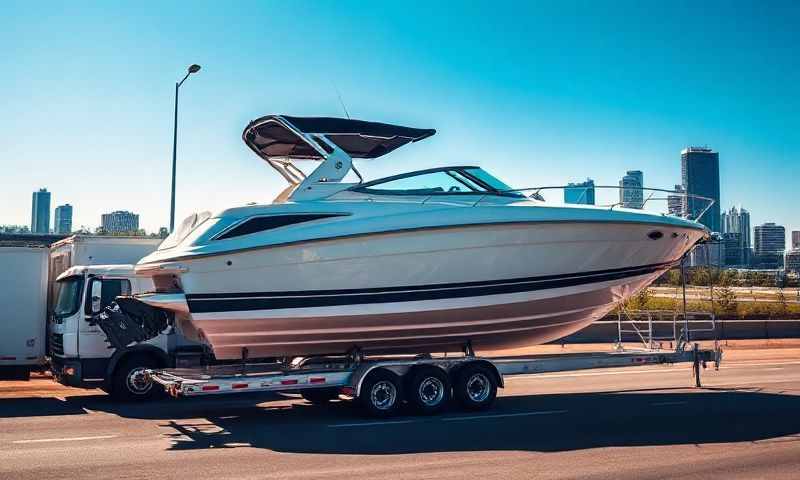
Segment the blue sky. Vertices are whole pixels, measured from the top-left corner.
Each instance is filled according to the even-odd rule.
[[[0,93],[4,112],[0,117],[0,223],[30,224],[31,192],[43,186],[53,192],[53,204],[72,203],[75,225],[97,226],[102,212],[123,208],[140,213],[142,226],[151,231],[168,224],[174,83],[192,62],[204,67],[181,88],[177,216],[252,201],[270,201],[284,186],[282,179],[244,146],[239,135],[249,120],[268,113],[342,116],[337,88],[353,117],[437,129],[437,136],[361,166],[369,178],[442,164],[480,164],[516,187],[565,183],[591,177],[599,184],[616,184],[627,169],[643,169],[646,187],[671,187],[680,181],[680,150],[688,145],[707,145],[720,152],[723,210],[740,203],[751,211],[753,224],[772,221],[800,230],[800,158],[799,41],[800,5],[796,2],[469,2],[281,2],[138,2],[127,5],[93,2],[5,2],[0,24]]]

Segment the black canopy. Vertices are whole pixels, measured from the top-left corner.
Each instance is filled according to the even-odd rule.
[[[293,128],[305,134],[314,134],[323,135],[353,158],[376,158],[386,154],[408,143],[415,142],[435,134],[435,130],[411,128],[375,122],[327,117],[297,117],[270,115],[258,119],[250,123],[243,132],[243,140],[262,157],[282,157],[306,159],[320,159],[322,154],[293,132]],[[320,140],[319,145],[323,150],[331,149]]]

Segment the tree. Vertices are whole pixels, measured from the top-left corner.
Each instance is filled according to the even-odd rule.
[[[788,307],[786,299],[783,289],[779,287],[777,297],[778,309],[777,313],[782,316],[786,316],[788,312]]]
[[[738,305],[735,293],[729,286],[726,285],[719,288],[717,292],[717,303],[721,312],[727,314],[735,314],[737,311]]]

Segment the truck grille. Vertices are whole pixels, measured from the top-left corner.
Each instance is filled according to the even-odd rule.
[[[57,333],[52,333],[50,340],[50,349],[52,354],[60,355],[64,355],[63,338],[63,334]]]

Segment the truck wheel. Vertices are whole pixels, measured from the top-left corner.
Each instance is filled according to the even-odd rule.
[[[400,377],[388,370],[379,367],[368,374],[362,383],[358,400],[361,405],[368,414],[375,417],[387,417],[396,413],[401,403],[402,397],[402,383]]]
[[[451,397],[451,385],[447,374],[440,368],[429,366],[424,366],[412,370],[407,386],[407,399],[417,412],[423,414],[433,414],[442,411],[447,405]]]
[[[460,369],[456,374],[453,388],[455,400],[464,408],[470,410],[482,410],[488,408],[495,401],[498,386],[495,374],[490,368],[480,364],[468,364]]]
[[[120,401],[145,401],[153,399],[160,395],[164,391],[161,387],[153,382],[145,376],[145,370],[159,367],[157,361],[151,357],[146,355],[134,355],[124,359],[116,368],[112,380],[111,392],[113,397]]]
[[[309,389],[301,391],[301,395],[304,399],[313,404],[325,404],[332,400],[338,399],[339,395],[339,389],[335,386],[330,388],[323,388]]]

